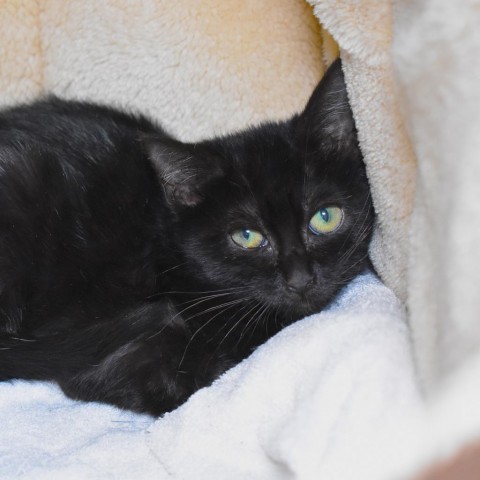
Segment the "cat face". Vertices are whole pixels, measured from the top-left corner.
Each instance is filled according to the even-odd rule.
[[[283,123],[264,125],[238,134],[193,145],[187,145],[159,140],[149,140],[150,155],[157,168],[178,227],[176,241],[192,270],[190,274],[215,289],[238,289],[238,296],[292,313],[292,318],[318,311],[328,303],[339,289],[365,267],[373,219],[373,213],[365,171],[347,98],[340,63],[336,62],[327,73],[301,114]]]

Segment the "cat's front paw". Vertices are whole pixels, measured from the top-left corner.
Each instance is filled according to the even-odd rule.
[[[119,348],[98,364],[90,366],[65,380],[60,379],[59,384],[67,395],[75,399],[87,401],[96,401],[113,404],[119,407],[143,413],[147,413],[157,416],[175,408],[185,401],[197,388],[195,380],[190,373],[178,369],[179,359],[166,348],[142,342],[133,342]]]

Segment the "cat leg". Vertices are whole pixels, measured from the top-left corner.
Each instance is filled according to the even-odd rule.
[[[97,401],[113,404],[121,408],[158,415],[173,409],[185,401],[198,387],[194,373],[178,369],[179,359],[177,354],[168,346],[169,340],[176,344],[178,340],[172,338],[167,334],[164,342],[135,341],[122,346],[108,356],[99,363],[83,370],[71,377],[59,380],[59,384],[66,394],[72,398],[87,401]]]
[[[192,342],[191,332],[178,324],[168,324],[159,331],[144,333],[140,338],[124,344],[97,363],[91,365],[72,376],[57,380],[66,394],[75,399],[110,403],[122,408],[150,414],[156,416],[176,408],[198,389],[208,385],[237,361],[227,353],[209,350],[203,343]]]

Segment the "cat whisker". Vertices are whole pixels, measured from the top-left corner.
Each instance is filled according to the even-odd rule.
[[[259,309],[252,317],[252,322],[248,322],[244,330],[242,333],[238,342],[239,343],[244,334],[248,330],[249,326],[249,324],[253,325],[253,328],[247,341],[247,342],[251,342],[250,341],[253,336],[257,326],[262,316],[270,307],[270,305],[266,304],[263,309]]]
[[[158,292],[144,298],[148,299],[162,295],[180,294],[185,295],[192,295],[211,294],[225,292],[230,292],[247,290],[252,287],[245,286],[243,287],[234,287],[223,289],[210,290],[200,291],[189,291],[169,290],[161,292]]]
[[[248,298],[244,305],[237,310],[233,315],[232,320],[235,319],[236,316],[241,314],[248,308],[253,304],[258,302],[252,298],[249,299]],[[213,340],[217,335],[221,334],[228,328],[229,324],[230,323],[225,323],[225,324],[221,326],[219,330],[214,334],[210,340]]]
[[[228,305],[235,305],[241,303],[242,303],[246,300],[242,298],[243,299],[237,299],[218,305],[213,306],[199,312],[198,312],[191,316],[185,319],[186,324],[187,323],[194,318],[201,316],[207,313],[210,313],[222,308],[223,306]]]
[[[253,306],[252,308],[251,308],[237,321],[234,324],[228,331],[222,339],[217,345],[215,352],[217,351],[230,334],[241,322],[244,318],[257,308],[261,308],[262,306],[263,305],[258,302],[256,302]]]
[[[339,265],[342,262],[347,262],[359,246],[360,246],[370,233],[373,228],[371,224],[364,227],[362,225],[362,229],[358,235],[353,245],[347,249],[339,259],[338,261]]]
[[[240,290],[242,291],[235,291],[222,293],[218,294],[214,294],[202,297],[200,298],[207,300],[216,299],[222,297],[236,294],[245,292],[245,290]],[[175,305],[180,306],[181,306],[193,303],[199,299],[197,298],[198,299],[193,299],[182,302]]]
[[[348,268],[343,271],[342,272],[342,276],[347,272],[356,266],[360,263],[364,261],[368,256],[368,253],[363,256],[356,262],[348,267]]]
[[[243,328],[241,333],[239,337],[239,341],[244,337],[250,326],[254,324],[256,315],[260,310],[258,310],[255,315],[252,315]]]
[[[177,368],[180,368],[185,358],[188,349],[192,342],[198,334],[216,318],[227,311],[232,307],[245,300],[239,299],[219,305],[216,309],[221,310],[214,315],[206,322],[202,325],[193,333],[188,342],[185,348]],[[187,319],[188,322],[192,317],[189,319]],[[207,311],[201,313],[207,313]]]
[[[163,271],[159,273],[159,275],[163,275],[174,270],[179,268],[187,264],[189,262],[183,262],[179,264],[178,264]]]
[[[192,301],[186,302],[191,304],[179,311],[169,319],[165,323],[159,331],[155,333],[148,337],[148,339],[152,339],[159,335],[169,326],[181,315],[186,312],[206,302],[218,298],[215,296],[210,295],[194,299]],[[187,321],[200,315],[216,310],[220,306],[214,306],[197,313],[186,320]],[[244,288],[238,288],[240,289],[235,289],[235,291],[218,294],[218,297],[223,296],[229,295],[234,293],[238,293],[245,290]],[[238,299],[238,303],[244,301],[244,299]]]
[[[239,320],[235,322],[234,326],[232,327],[222,339],[220,343],[216,347],[210,356],[205,368],[209,366],[220,346],[223,342],[233,330],[244,318],[258,306],[261,305],[255,300],[250,298],[250,301],[245,304],[242,308],[235,312],[233,317],[234,319],[235,315],[240,313],[250,306],[250,305],[254,304]],[[224,330],[224,327],[218,332],[210,339],[213,340],[217,334]]]
[[[351,236],[355,231],[363,229],[365,223],[368,219],[371,207],[370,200],[371,196],[370,191],[367,196],[360,212],[355,221],[355,222],[351,228],[349,233],[342,244],[340,250],[345,246],[347,242],[351,237]],[[362,214],[364,214],[362,224],[359,229],[356,228],[358,223],[362,220]],[[343,259],[340,257],[339,262]]]
[[[206,298],[202,297],[199,299],[195,299],[195,303],[194,303],[183,309],[178,312],[166,321],[165,323],[159,331],[149,336],[148,339],[150,340],[161,334],[164,330],[174,322],[179,316],[188,311],[205,302],[209,300],[211,298]]]

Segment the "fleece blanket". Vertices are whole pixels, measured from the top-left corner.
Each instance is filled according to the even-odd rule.
[[[383,279],[407,303],[420,379],[426,392],[434,394],[447,379],[478,353],[480,345],[478,322],[480,306],[477,290],[480,283],[480,263],[478,253],[480,227],[477,221],[480,205],[478,182],[480,138],[480,65],[478,61],[480,9],[478,0],[427,0],[420,2],[401,0],[386,2],[379,0],[311,0],[316,15],[339,43],[349,94],[369,175],[378,221],[371,252],[376,267]]]
[[[480,139],[480,64],[477,59],[480,48],[480,3],[476,0],[427,0],[420,2],[409,0],[386,2],[379,0],[311,0],[316,15],[339,43],[350,98],[369,175],[378,221],[371,253],[377,270],[385,281],[406,301],[419,380],[427,400],[423,421],[430,424],[431,435],[419,435],[423,442],[411,442],[411,450],[425,453],[424,459],[451,455],[467,442],[480,438],[480,411],[476,387],[480,382],[480,331],[478,327],[480,312],[480,261],[478,250],[480,239],[480,191],[478,187]]]
[[[284,118],[302,109],[325,69],[321,28],[304,0],[248,0],[241,2],[233,0],[176,0],[114,1],[100,2],[93,0],[5,0],[0,3],[0,106],[33,98],[45,92],[52,92],[67,98],[88,99],[142,111],[161,121],[167,130],[186,141],[193,141],[219,133],[229,132],[263,120]],[[331,48],[327,46],[325,55],[331,60]]]
[[[423,382],[427,390],[433,394],[443,381],[463,367],[479,353],[480,333],[478,321],[480,314],[480,297],[477,292],[480,281],[480,257],[478,247],[480,240],[480,192],[478,181],[480,177],[480,63],[478,59],[480,48],[480,2],[473,0],[454,2],[428,0],[417,6],[414,2],[398,1],[395,10],[393,57],[405,122],[418,159],[415,201],[411,227],[408,292],[413,338],[418,347],[417,358]]]
[[[419,394],[415,383],[408,331],[400,301],[370,272],[357,278],[326,311],[295,323],[255,351],[253,355],[226,373],[210,387],[199,391],[177,410],[155,421],[150,417],[124,412],[110,406],[81,403],[66,399],[54,385],[22,381],[0,384],[0,478],[71,479],[161,479],[166,478],[205,480],[218,479],[241,480],[251,479],[268,480],[325,478],[339,480],[382,479],[389,464],[378,460],[388,453],[391,442],[384,442],[383,437],[419,403]]]

